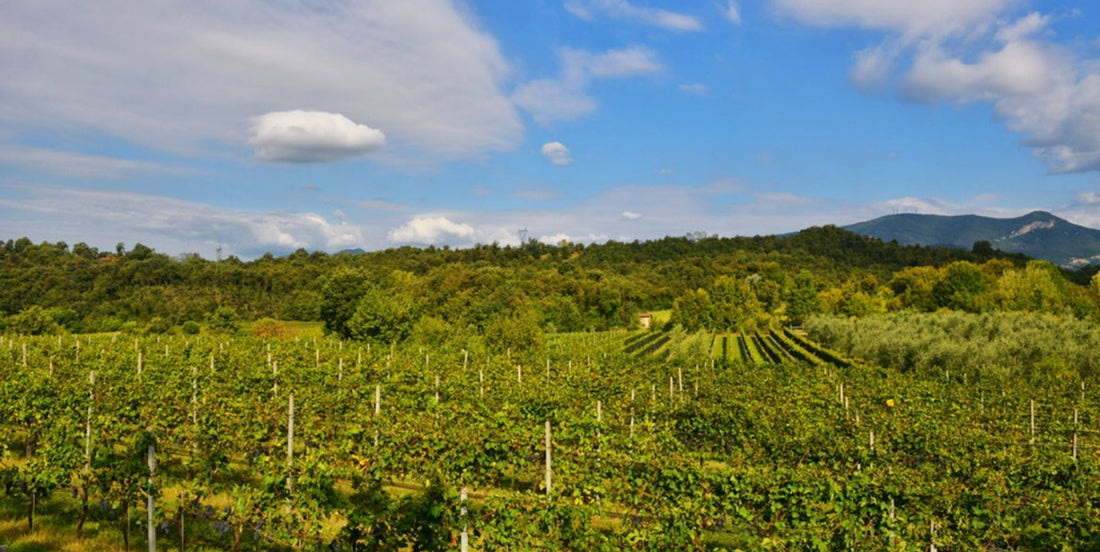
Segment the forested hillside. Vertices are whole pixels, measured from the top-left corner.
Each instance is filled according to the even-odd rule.
[[[520,247],[484,245],[466,249],[408,247],[361,254],[331,254],[300,250],[286,257],[265,256],[246,262],[234,257],[214,262],[192,254],[173,258],[141,244],[103,252],[83,244],[35,244],[26,238],[7,241],[0,250],[0,328],[20,333],[128,331],[136,334],[233,328],[237,320],[275,319],[323,321],[328,334],[387,343],[412,338],[428,341],[479,336],[506,349],[536,343],[545,332],[593,330],[633,326],[639,312],[672,309],[672,323],[691,329],[749,329],[774,323],[797,323],[814,313],[857,315],[894,310],[1037,311],[1088,317],[1097,313],[1096,286],[1087,273],[1067,272],[1045,263],[983,247],[968,251],[887,243],[833,227],[819,227],[784,237],[727,238],[694,236],[630,243],[548,245],[532,241]]]

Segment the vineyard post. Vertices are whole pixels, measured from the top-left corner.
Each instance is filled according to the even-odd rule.
[[[547,499],[551,496],[552,469],[551,464],[551,428],[550,421],[546,419],[545,424],[545,483]]]
[[[468,364],[468,351],[465,349],[463,349],[464,358],[463,363],[463,372],[465,372],[467,368]]]
[[[516,365],[517,371],[517,383],[522,386],[522,369],[521,365]]]
[[[338,380],[342,382],[343,370],[344,361],[343,357],[340,357],[338,363]]]
[[[294,393],[288,395],[288,413],[287,436],[287,468],[288,472],[287,479],[287,487],[288,495],[292,490],[292,475],[293,445],[294,423]]]
[[[678,372],[678,390],[681,394],[683,391],[683,386],[682,367],[678,366],[677,368]]]
[[[935,544],[935,537],[936,525],[933,519],[930,523],[930,545],[929,552],[937,552],[937,548]]]
[[[549,384],[550,378],[550,360],[548,357],[546,360],[545,376],[547,385]]]
[[[49,359],[49,373],[52,378],[54,375],[54,360],[52,356]]]
[[[139,351],[137,354],[137,366],[136,364],[137,371],[137,375],[140,376],[142,375],[143,361],[142,353]],[[135,344],[136,346],[136,339]]]
[[[192,442],[192,462],[194,462],[198,454],[198,437],[197,414],[197,366],[193,366],[191,409],[191,418],[193,431],[195,432]]]
[[[484,398],[484,372],[482,368],[479,368],[479,395]]]
[[[147,539],[149,552],[156,552],[156,538],[154,520],[154,513],[155,507],[153,491],[154,477],[156,465],[155,450],[156,437],[155,432],[150,432],[150,439],[147,448],[147,463],[149,471],[148,482],[149,487],[147,493]]]
[[[1072,457],[1075,464],[1077,462],[1078,440],[1078,425],[1079,421],[1078,414],[1078,410],[1076,407],[1074,410],[1074,427],[1073,442]]]
[[[671,375],[669,378],[669,398],[671,399],[674,395],[674,379]]]
[[[380,415],[380,399],[381,395],[380,388],[380,384],[376,384],[375,396],[374,405],[374,413],[376,416]]]
[[[438,405],[440,399],[439,396],[439,377],[437,374],[435,377],[434,395],[435,401]]]
[[[869,431],[869,443],[871,452],[874,452],[875,446],[874,432],[873,429]]]
[[[278,396],[278,383],[277,379],[278,373],[278,365],[277,361],[272,362],[273,380],[273,395],[276,399]]]
[[[22,351],[22,367],[25,368],[27,367],[27,346],[25,342],[24,342],[21,347]]]
[[[460,493],[460,501],[461,505],[460,512],[463,522],[463,526],[460,538],[460,548],[461,552],[468,552],[468,517],[466,504],[467,500],[467,486],[462,486]]]

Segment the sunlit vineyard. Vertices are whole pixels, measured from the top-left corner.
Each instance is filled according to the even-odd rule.
[[[625,331],[552,335],[541,349],[518,354],[368,345],[334,340],[203,337],[7,337],[0,346],[0,445],[4,446],[1,543],[18,549],[29,524],[48,524],[52,548],[79,536],[107,551],[146,546],[150,495],[157,548],[168,550],[458,550],[465,540],[471,550],[623,549],[1006,550],[1100,549],[1100,440],[1094,372],[1047,379],[1038,387],[1025,378],[988,377],[983,366],[938,370],[874,365],[850,348],[839,354],[789,330],[751,334]]]

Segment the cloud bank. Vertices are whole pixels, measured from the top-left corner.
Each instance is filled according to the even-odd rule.
[[[336,114],[385,129],[392,156],[445,160],[484,156],[488,152],[513,149],[522,141],[523,125],[508,95],[502,90],[511,70],[495,40],[454,0],[371,0],[352,2],[170,0],[163,2],[100,1],[89,3],[45,0],[4,4],[0,30],[0,126],[14,133],[29,130],[118,138],[155,149],[186,154],[247,148],[250,122],[255,115],[303,107]]]

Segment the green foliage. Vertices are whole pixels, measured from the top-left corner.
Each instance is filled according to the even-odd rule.
[[[348,337],[385,344],[402,341],[408,337],[416,320],[416,301],[410,293],[372,286],[359,297],[354,313],[345,325],[348,332]]]
[[[38,306],[32,306],[10,317],[7,321],[7,330],[17,334],[26,335],[47,335],[60,333],[61,327],[53,317],[44,309]]]
[[[201,332],[201,327],[198,323],[194,321],[189,320],[184,322],[181,326],[182,332],[186,335],[197,335]]]
[[[235,333],[240,330],[240,319],[235,309],[228,307],[218,307],[214,312],[207,314],[206,321],[207,326],[212,332],[231,333]]]

